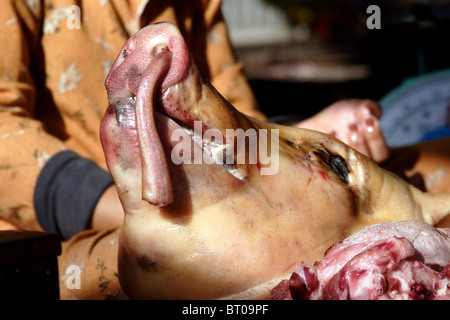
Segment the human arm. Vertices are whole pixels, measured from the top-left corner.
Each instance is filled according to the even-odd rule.
[[[46,132],[42,123],[34,118],[36,95],[35,85],[30,72],[31,62],[31,56],[37,47],[39,33],[40,15],[34,13],[21,1],[3,1],[0,13],[0,45],[2,58],[0,62],[0,130],[1,151],[0,164],[0,201],[2,218],[13,223],[22,229],[41,230],[34,213],[33,202],[34,184],[43,166],[48,158],[64,149],[64,144],[60,141]]]
[[[75,117],[70,115],[71,111],[67,106],[65,110],[59,109],[59,103],[54,101],[55,95],[60,95],[60,90],[47,88],[49,79],[60,76],[51,72],[45,66],[53,62],[45,60],[47,50],[52,50],[42,44],[43,6],[30,6],[28,1],[8,1],[1,2],[0,19],[0,41],[2,58],[0,62],[0,140],[1,144],[0,171],[0,217],[22,229],[35,230],[43,230],[60,233],[63,228],[71,228],[75,217],[81,224],[73,227],[73,233],[89,228],[105,228],[119,225],[122,209],[112,186],[112,180],[106,170],[97,165],[103,157],[99,141],[95,146],[95,138],[91,140],[83,131],[71,129],[86,126],[85,120],[77,117],[88,113],[94,119],[91,109],[75,109]],[[85,153],[70,158],[65,169],[58,161],[72,148]],[[71,99],[75,108],[81,107],[80,100],[89,101],[88,97],[93,101],[92,96],[74,91],[65,94],[71,97],[78,93],[79,100]],[[57,62],[62,65],[70,65],[71,61],[61,56]],[[70,30],[61,29],[69,37],[74,37]],[[85,211],[74,212],[82,204]],[[64,238],[72,236],[72,232],[64,234]],[[89,151],[95,149],[99,155],[95,155]],[[96,163],[87,157],[91,154]],[[78,201],[76,197],[80,197],[83,201]],[[54,221],[60,221],[59,227]],[[69,134],[68,128],[74,132]],[[72,210],[75,214],[69,215]]]

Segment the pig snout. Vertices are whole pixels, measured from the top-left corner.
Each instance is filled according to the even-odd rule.
[[[182,36],[177,28],[173,25],[169,23],[158,23],[146,27],[135,34],[126,42],[111,68],[105,82],[106,89],[110,100],[116,97],[120,97],[136,95],[140,82],[151,62],[160,53],[165,50],[171,52],[173,56],[170,66],[161,84],[162,89],[173,85],[182,80],[189,66],[189,52]]]
[[[173,202],[173,195],[171,178],[164,152],[156,127],[154,114],[157,97],[164,90],[182,81],[186,74],[189,66],[189,53],[183,38],[176,27],[168,23],[161,23],[146,27],[134,35],[127,41],[110,70],[105,83],[109,101],[110,110],[107,115],[116,114],[116,121],[105,115],[101,130],[103,135],[102,140],[109,168],[113,175],[119,169],[115,168],[117,163],[140,163],[142,180],[142,199],[156,206],[165,206]],[[113,147],[120,143],[137,145],[139,152],[131,150],[119,153]],[[119,138],[120,134],[114,135],[109,132],[118,131],[110,128],[115,124],[122,127],[123,135],[130,138],[125,142],[123,137]],[[131,159],[138,153],[140,159]],[[127,121],[127,126],[123,125],[122,121]],[[126,158],[117,161],[116,157]]]

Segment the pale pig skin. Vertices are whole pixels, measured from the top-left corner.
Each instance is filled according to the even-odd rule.
[[[114,179],[125,213],[120,239],[119,260],[119,277],[122,288],[131,299],[171,299],[268,298],[272,287],[290,275],[300,262],[311,263],[322,258],[326,248],[368,225],[385,221],[416,219],[434,224],[449,212],[450,198],[447,194],[424,194],[378,166],[367,158],[331,136],[314,131],[260,122],[247,117],[237,111],[207,82],[202,79],[190,57],[183,38],[175,26],[163,23],[146,27],[128,40],[110,71],[106,83],[110,105],[102,122],[101,136],[108,167]],[[225,135],[225,129],[279,129],[279,171],[273,175],[261,175],[262,164],[241,164],[237,167],[243,178],[238,179],[222,166],[213,164],[172,164],[170,154],[177,141],[171,141],[172,132],[182,126],[192,126],[194,121],[201,121],[205,128],[217,128]],[[184,131],[186,139],[190,139],[189,131]]]

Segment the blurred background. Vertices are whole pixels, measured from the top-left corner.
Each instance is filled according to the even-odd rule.
[[[447,71],[450,66],[450,17],[450,1],[438,0],[383,0],[223,0],[223,12],[229,27],[230,36],[238,59],[244,63],[247,76],[263,111],[270,116],[289,114],[309,117],[334,102],[348,98],[368,98],[381,102],[384,110],[383,124],[386,135],[400,137],[387,140],[390,145],[397,145],[428,139],[424,136],[445,135],[450,123],[450,75]],[[366,13],[370,5],[377,5],[380,10],[379,29],[368,29],[367,22],[374,12]]]

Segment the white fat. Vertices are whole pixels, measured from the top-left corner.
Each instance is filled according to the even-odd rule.
[[[364,170],[363,166],[359,163],[359,158],[355,153],[353,150],[349,150],[348,153],[348,164],[351,169],[351,170],[348,176],[348,181],[350,186],[360,186],[364,185],[364,178],[365,180]]]
[[[375,272],[371,272],[369,271],[359,277],[357,284],[359,285],[355,286],[350,286],[350,288],[354,290],[351,294],[352,297],[366,297],[368,292],[372,292],[378,289],[379,289],[379,282],[382,278],[381,275],[376,274]]]

